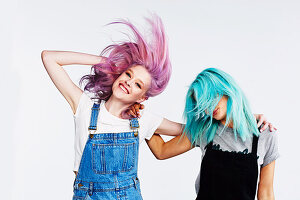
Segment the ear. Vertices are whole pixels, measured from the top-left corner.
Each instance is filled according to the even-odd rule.
[[[137,103],[141,103],[148,99],[148,98],[149,97],[145,96],[141,98],[136,101]]]

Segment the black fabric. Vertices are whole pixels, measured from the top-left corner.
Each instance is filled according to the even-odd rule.
[[[258,137],[254,135],[252,145],[252,152],[248,154],[244,154],[235,152],[231,152],[212,149],[213,143],[214,142],[210,142],[206,147],[206,152],[202,160],[200,176],[200,186],[197,198],[196,200],[254,200],[255,198],[257,184],[258,174],[257,149]]]

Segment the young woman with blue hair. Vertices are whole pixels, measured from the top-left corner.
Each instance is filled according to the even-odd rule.
[[[243,92],[230,75],[218,69],[210,68],[201,72],[192,83],[187,93],[184,114],[186,121],[183,136],[178,136],[167,142],[164,142],[160,135],[155,135],[147,142],[154,155],[159,159],[166,159],[183,153],[195,147],[200,147],[202,154],[201,170],[196,181],[196,185],[197,199],[206,200],[254,200],[256,193],[258,176],[260,173],[257,195],[258,199],[274,199],[273,186],[273,181],[275,161],[279,156],[276,134],[267,129],[260,133],[257,127],[256,119],[254,118],[247,100]]]

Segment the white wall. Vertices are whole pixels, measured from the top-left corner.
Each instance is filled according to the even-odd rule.
[[[71,199],[74,176],[72,171],[73,163],[73,147],[74,127],[71,109],[52,83],[42,65],[40,54],[43,49],[80,51],[97,55],[112,39],[119,40],[118,28],[102,26],[118,18],[127,18],[143,26],[144,22],[142,17],[147,15],[149,10],[155,12],[162,17],[169,38],[171,59],[173,64],[173,73],[168,87],[162,95],[152,99],[145,105],[169,119],[181,122],[185,95],[188,86],[198,73],[206,67],[218,67],[231,74],[244,90],[250,100],[254,113],[264,113],[278,129],[281,158],[277,161],[274,184],[276,199],[300,200],[299,181],[300,176],[299,145],[300,138],[298,125],[299,107],[299,53],[300,47],[299,2],[290,0],[283,1],[269,0],[261,1],[257,0],[205,1],[154,0],[150,1],[95,0],[47,1],[28,0],[26,1],[12,1],[1,9],[1,70],[1,124],[2,128],[0,177],[5,178],[0,182],[1,199],[27,200],[42,199]],[[175,158],[163,161],[156,161],[144,142],[140,151],[139,173],[144,200],[160,200],[171,199],[186,200],[195,198],[194,181],[200,168],[200,150],[196,149]],[[75,66],[64,67],[77,84],[81,76],[89,72],[89,67]]]

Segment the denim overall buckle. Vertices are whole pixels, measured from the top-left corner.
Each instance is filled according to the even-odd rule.
[[[98,104],[94,103],[92,109],[91,113],[90,126],[88,128],[89,134],[89,138],[91,138],[92,139],[97,129],[97,126],[98,116],[100,104]]]
[[[92,139],[93,138],[95,133],[97,129],[89,129],[89,138]]]
[[[139,123],[137,118],[132,118],[130,121],[130,126],[133,130],[135,138],[136,136],[137,138],[138,134]]]
[[[134,186],[136,190],[137,189],[138,177],[134,177],[132,178],[134,182]]]
[[[88,190],[89,196],[92,196],[93,192],[93,182],[91,182],[90,181]]]

